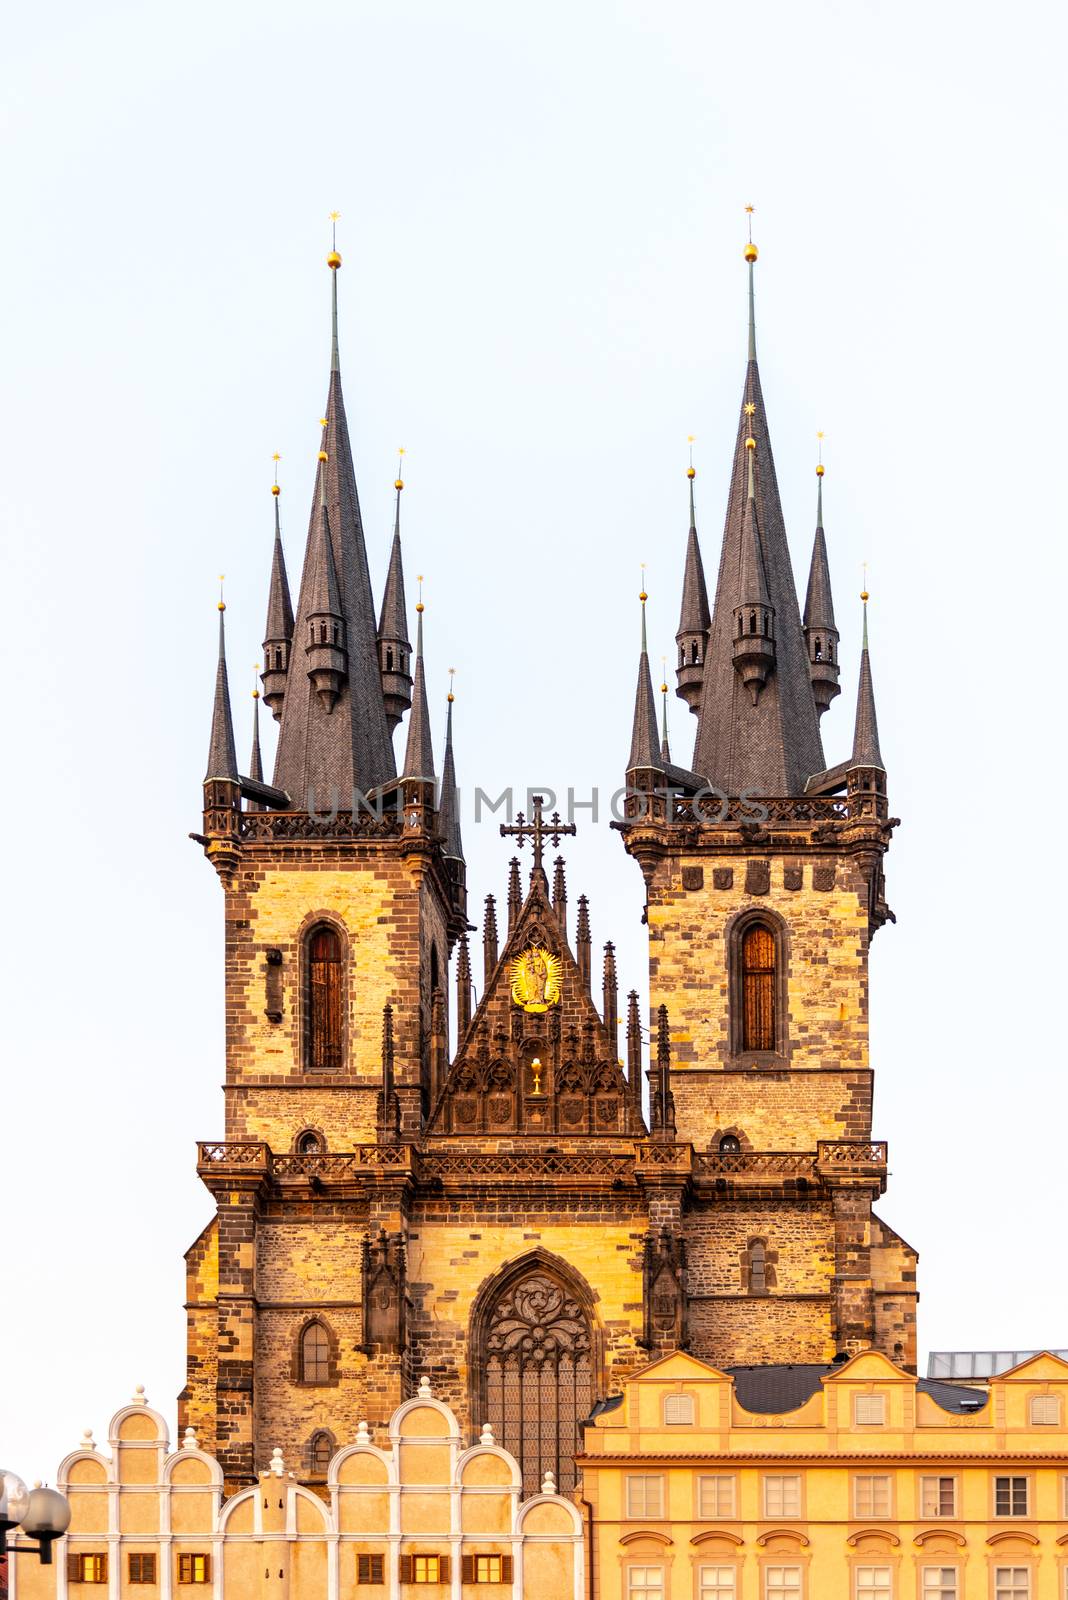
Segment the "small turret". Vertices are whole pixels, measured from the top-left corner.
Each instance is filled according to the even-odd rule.
[[[825,537],[823,525],[822,484],[825,469],[821,459],[816,468],[818,478],[817,521],[804,612],[804,632],[809,662],[809,671],[817,710],[821,718],[839,692],[839,634],[835,624]]]
[[[741,534],[742,563],[739,604],[733,609],[732,660],[754,704],[775,666],[775,609],[769,597],[757,522],[754,480],[755,439],[750,435],[745,442],[748,458],[748,487]],[[755,407],[751,401],[745,408],[751,423]]]
[[[259,711],[260,692],[256,686],[252,691],[253,709],[253,735],[248,776],[257,784],[263,784],[263,771],[260,738]],[[259,811],[265,808],[257,799],[248,799],[246,803],[248,811]]]
[[[241,794],[231,709],[225,649],[224,602],[220,595],[219,606],[219,648],[207,766],[203,786],[203,834],[198,836],[207,856],[225,883],[229,881],[238,864],[240,852],[239,837]]]
[[[263,647],[264,656],[262,678],[264,700],[276,721],[281,719],[294,630],[294,618],[281,538],[279,506],[280,488],[276,477],[272,490],[274,501],[274,539],[268,609]],[[276,452],[275,461],[280,459]]]
[[[347,674],[347,651],[346,624],[342,610],[330,531],[326,499],[326,450],[319,452],[321,491],[319,517],[309,551],[309,562],[306,653],[307,671],[317,696],[328,714],[332,710]]]
[[[433,783],[435,778],[433,750],[429,712],[426,693],[423,654],[423,617],[424,607],[421,597],[417,605],[417,633],[415,671],[413,686],[412,712],[409,720],[403,778]]]
[[[395,527],[377,634],[379,663],[387,721],[392,732],[412,705],[412,681],[410,670],[411,645],[408,636],[400,532],[400,502],[404,484],[399,470],[395,484],[396,498]]]
[[[639,597],[641,605],[641,642],[632,725],[632,737],[627,769],[628,781],[640,781],[643,787],[655,787],[652,775],[661,772],[660,742],[653,686],[648,657],[646,614],[647,595],[644,584]]]
[[[687,544],[680,618],[676,639],[678,648],[677,695],[685,701],[692,713],[697,714],[700,707],[710,616],[705,578],[695,522],[694,491],[695,470],[691,462],[688,469],[690,521]]]

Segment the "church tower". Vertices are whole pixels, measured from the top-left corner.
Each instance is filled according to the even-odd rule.
[[[750,241],[748,355],[714,603],[708,612],[693,511],[685,555],[677,692],[698,718],[691,771],[657,757],[652,682],[643,643],[630,757],[624,843],[645,876],[650,955],[651,1028],[665,1033],[675,1148],[687,1178],[674,1226],[685,1240],[689,1340],[693,1352],[717,1364],[826,1360],[837,1350],[873,1343],[907,1366],[915,1362],[915,1254],[871,1211],[886,1182],[886,1146],[872,1139],[872,1076],[868,1055],[868,956],[872,937],[888,918],[882,865],[893,829],[877,735],[866,618],[852,755],[827,770],[819,721],[838,689],[837,645],[822,510],[822,489],[804,622],[799,611],[756,355],[753,272],[758,253]]]

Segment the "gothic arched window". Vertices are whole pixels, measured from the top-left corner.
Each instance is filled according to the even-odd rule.
[[[719,1141],[719,1151],[722,1153],[739,1153],[741,1149],[740,1139],[735,1135],[731,1134],[723,1134]]]
[[[747,1051],[773,1051],[776,1047],[776,1014],[777,960],[776,940],[771,930],[762,923],[754,923],[745,930],[741,943],[742,1050]]]
[[[324,1142],[321,1135],[315,1129],[307,1129],[298,1136],[295,1146],[296,1153],[303,1155],[312,1155],[324,1153]]]
[[[553,1473],[559,1492],[568,1495],[577,1482],[573,1458],[581,1445],[579,1426],[589,1415],[595,1396],[593,1335],[589,1315],[572,1288],[548,1268],[536,1262],[501,1285],[486,1303],[474,1332],[473,1368],[479,1375],[479,1421],[492,1424],[496,1441],[521,1462],[524,1495],[538,1494],[546,1470]]]
[[[307,973],[306,1066],[310,1071],[339,1071],[343,1063],[343,963],[340,937],[335,929],[325,924],[312,929],[307,939],[306,960]]]
[[[326,1477],[330,1461],[334,1453],[334,1441],[332,1436],[327,1430],[319,1430],[313,1434],[308,1447],[308,1460],[310,1475],[317,1477]]]
[[[325,1325],[320,1320],[314,1320],[305,1326],[300,1336],[299,1363],[299,1380],[307,1384],[326,1384],[331,1382],[331,1341]]]

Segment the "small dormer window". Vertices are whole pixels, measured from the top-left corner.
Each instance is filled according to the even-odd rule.
[[[733,1134],[725,1134],[720,1138],[719,1145],[719,1152],[729,1154],[740,1153],[741,1147],[739,1138]]]
[[[883,1426],[886,1421],[886,1397],[882,1394],[857,1394],[854,1400],[854,1425],[859,1426]]]
[[[693,1426],[695,1419],[694,1399],[692,1395],[683,1393],[673,1393],[665,1396],[663,1411],[665,1426]]]

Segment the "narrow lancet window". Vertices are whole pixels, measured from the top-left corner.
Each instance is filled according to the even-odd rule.
[[[339,936],[333,928],[321,926],[312,931],[308,945],[308,992],[307,1067],[313,1071],[339,1071],[342,1065],[342,983],[343,963]]]
[[[771,1051],[775,1049],[776,944],[772,931],[760,924],[755,924],[745,931],[742,943],[743,1048],[747,1051]]]

